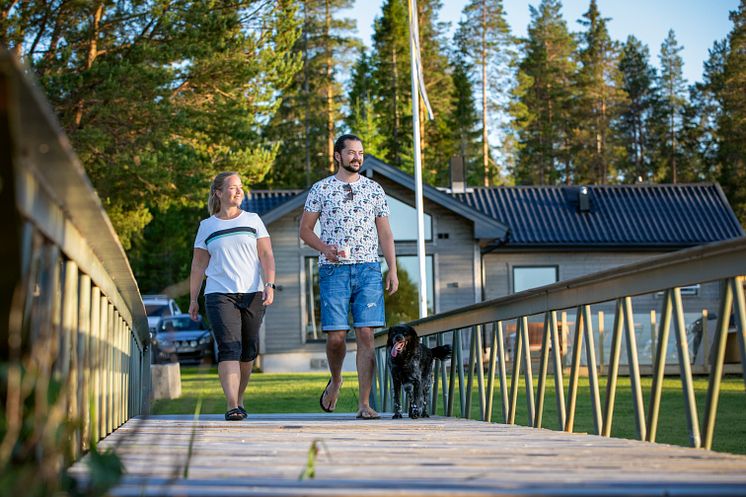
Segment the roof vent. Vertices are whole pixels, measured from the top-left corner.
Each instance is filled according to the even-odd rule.
[[[578,204],[578,208],[579,212],[590,212],[590,189],[586,186],[581,186],[579,189]]]

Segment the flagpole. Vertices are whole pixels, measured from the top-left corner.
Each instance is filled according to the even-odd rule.
[[[410,52],[412,96],[412,111],[414,148],[415,203],[417,218],[417,252],[419,272],[418,288],[419,318],[427,317],[426,256],[424,238],[424,220],[422,175],[420,141],[420,134],[418,76],[418,42],[416,38],[418,31],[417,5],[416,0],[409,0]]]

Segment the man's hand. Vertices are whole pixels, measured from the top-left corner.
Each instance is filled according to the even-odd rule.
[[[338,250],[336,245],[327,245],[323,252],[322,252],[326,258],[330,262],[339,262],[338,255]]]
[[[392,295],[398,290],[399,284],[397,273],[394,271],[389,270],[387,274],[386,279],[385,288],[389,295]]]

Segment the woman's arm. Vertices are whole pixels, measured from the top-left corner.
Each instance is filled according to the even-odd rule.
[[[194,320],[198,319],[199,310],[198,299],[204,277],[205,271],[208,265],[210,258],[209,252],[203,249],[195,248],[194,250],[189,281],[190,285],[190,300],[189,311],[190,317]]]
[[[270,238],[268,237],[264,237],[257,240],[257,251],[261,266],[262,266],[263,280],[266,283],[275,283],[275,263]],[[268,306],[272,304],[274,297],[274,288],[265,285],[263,292],[263,305]]]

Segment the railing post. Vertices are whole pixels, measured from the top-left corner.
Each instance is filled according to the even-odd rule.
[[[653,364],[654,368],[648,409],[647,426],[648,430],[646,440],[650,442],[655,442],[657,430],[661,395],[665,371],[668,341],[672,312],[672,292],[670,289],[665,292],[663,304],[662,317],[660,323],[656,350]]]
[[[605,404],[604,411],[604,422],[602,436],[610,437],[614,413],[615,399],[617,387],[618,373],[620,358],[622,333],[624,324],[622,299],[618,299],[616,303],[609,361]]]
[[[686,408],[687,420],[689,425],[690,443],[692,447],[700,447],[701,443],[697,410],[691,371],[687,337],[681,296],[679,288],[673,288],[672,293],[674,306],[676,339],[679,362],[680,375],[682,383],[684,397]],[[730,303],[728,303],[728,309],[730,309]],[[727,329],[727,317],[725,321]]]
[[[645,440],[646,434],[645,418],[638,358],[638,354],[631,297],[625,297],[624,302],[625,306],[624,310],[625,316],[628,359],[628,366],[631,384],[637,436],[639,440]]]
[[[721,302],[720,312],[718,318],[717,328],[713,343],[715,352],[715,355],[710,373],[705,408],[705,416],[703,430],[704,437],[703,446],[707,449],[711,449],[717,412],[721,381],[723,370],[725,351],[727,343],[727,336],[729,325],[729,321],[733,300],[733,291],[732,278],[725,280],[724,293]],[[696,421],[696,416],[691,420]]]

